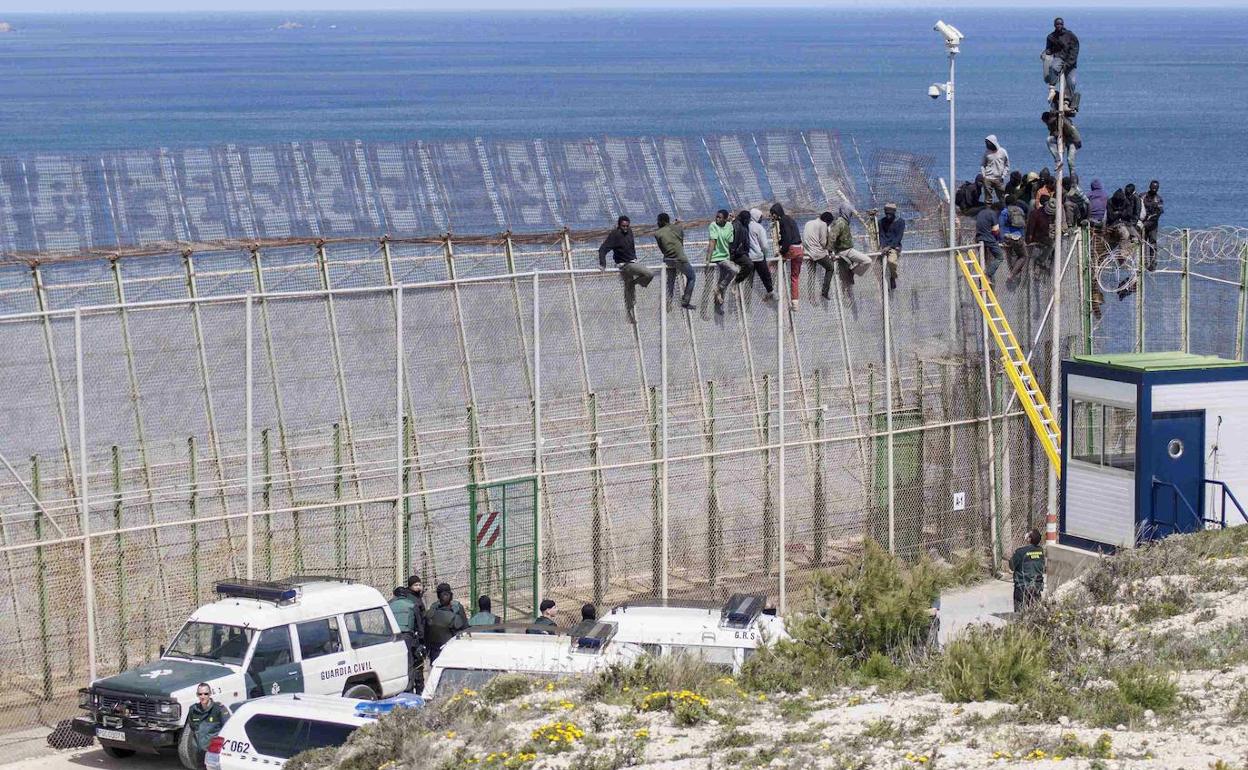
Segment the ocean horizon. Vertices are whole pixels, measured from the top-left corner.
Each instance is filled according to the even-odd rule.
[[[17,14],[1,17],[15,28],[0,37],[0,157],[98,153],[121,149],[346,139],[402,141],[464,137],[680,136],[793,128],[823,128],[841,133],[852,170],[861,177],[876,149],[901,149],[930,157],[934,175],[947,174],[947,110],[944,100],[927,98],[927,87],[947,77],[947,54],[931,23],[942,17],[968,36],[957,60],[959,180],[975,175],[985,134],[996,133],[1022,171],[1052,166],[1040,118],[1046,96],[1038,58],[1053,15],[1048,11],[975,9],[856,11],[802,8],[728,10],[420,13]],[[1078,74],[1084,102],[1077,120],[1085,143],[1075,166],[1085,185],[1096,176],[1109,188],[1159,179],[1167,202],[1163,226],[1248,225],[1231,185],[1248,176],[1248,160],[1241,151],[1247,131],[1248,9],[1134,10],[1093,9],[1064,14],[1082,44]]]

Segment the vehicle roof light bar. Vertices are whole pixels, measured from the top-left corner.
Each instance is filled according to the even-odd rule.
[[[761,595],[741,594],[733,594],[724,605],[721,614],[721,626],[729,628],[747,628],[762,612],[765,605],[765,597]]]
[[[218,581],[215,585],[215,592],[225,597],[234,598],[243,598],[269,602],[279,605],[292,603],[299,597],[299,588],[297,584],[279,581],[260,581],[239,579],[227,581]]]

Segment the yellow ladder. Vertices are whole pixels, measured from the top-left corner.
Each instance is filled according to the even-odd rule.
[[[973,250],[956,252],[957,262],[985,318],[1000,351],[1003,366],[1010,379],[1040,442],[1055,470],[1060,474],[1060,427],[1052,413],[1046,399],[997,299],[990,283]]]

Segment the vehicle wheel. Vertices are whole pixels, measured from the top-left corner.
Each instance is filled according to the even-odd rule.
[[[180,734],[177,746],[178,756],[182,766],[188,770],[199,770],[202,766],[200,753],[194,742],[194,736],[190,729],[184,728]]]
[[[376,700],[378,695],[371,685],[363,683],[348,686],[343,693],[343,697],[367,700]]]
[[[135,750],[122,748],[110,745],[102,745],[101,747],[104,753],[108,756],[115,759],[122,759],[130,757],[136,753]]]

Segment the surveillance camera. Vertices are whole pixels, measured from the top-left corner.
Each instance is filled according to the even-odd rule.
[[[929,86],[928,93],[929,97],[934,100],[938,98],[940,94],[940,87],[934,83],[933,85]]]
[[[964,36],[958,29],[946,23],[939,19],[934,26],[934,30],[942,34],[945,39],[946,44],[951,47],[957,47],[960,43]]]

